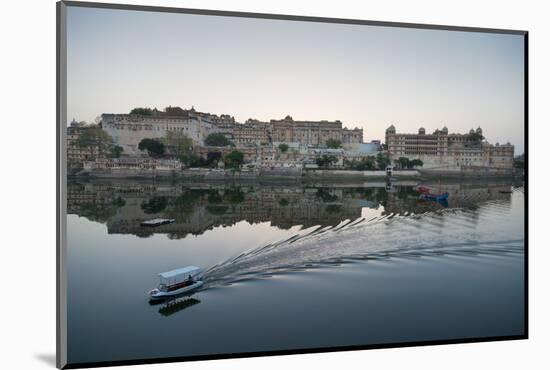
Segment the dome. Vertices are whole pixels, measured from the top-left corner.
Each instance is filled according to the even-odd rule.
[[[448,133],[448,129],[445,125],[442,129],[442,133],[443,132],[447,134]]]
[[[424,135],[425,133],[425,129],[422,127],[421,127],[418,132],[420,135]]]
[[[469,134],[474,134],[475,133],[473,129],[473,127],[469,132]]]
[[[481,127],[479,127],[476,129],[476,133],[481,134],[482,134],[482,130]]]
[[[394,125],[393,124],[389,126],[386,130],[386,132],[391,132],[395,133],[396,130]]]

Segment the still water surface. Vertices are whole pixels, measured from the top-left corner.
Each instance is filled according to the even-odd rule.
[[[358,345],[517,335],[524,334],[524,195],[522,185],[505,181],[428,183],[433,190],[450,192],[447,204],[419,200],[414,183],[397,183],[388,188],[386,183],[328,184],[298,184],[160,183],[140,181],[68,181],[68,355],[70,363]],[[193,264],[206,270],[204,288],[194,294],[161,304],[150,304],[145,293],[157,285],[157,273]],[[175,223],[154,228],[141,228],[140,221],[158,217],[175,218]]]

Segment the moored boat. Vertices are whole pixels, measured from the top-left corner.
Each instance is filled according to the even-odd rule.
[[[426,187],[420,186],[417,189],[420,194],[420,198],[422,199],[431,200],[443,201],[447,200],[449,196],[449,192],[437,193],[432,193],[430,189]]]
[[[158,226],[175,222],[175,219],[168,219],[156,218],[151,220],[143,221],[141,222],[141,226],[146,226],[151,227]]]
[[[149,298],[153,300],[165,299],[193,291],[201,287],[203,283],[200,276],[202,272],[200,268],[195,266],[188,266],[183,268],[178,269],[158,274],[160,280],[157,288],[153,289],[148,292]]]
[[[448,199],[449,193],[447,192],[446,192],[439,194],[427,193],[423,193],[420,195],[421,199],[433,200],[440,201],[445,201]]]

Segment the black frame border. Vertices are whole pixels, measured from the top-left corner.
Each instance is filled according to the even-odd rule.
[[[528,30],[499,29],[413,23],[390,22],[306,16],[226,11],[199,9],[73,1],[63,1],[56,2],[56,119],[57,123],[56,164],[57,183],[56,188],[56,241],[56,366],[60,369],[69,369],[114,366],[149,364],[256,357],[350,351],[373,349],[398,348],[437,345],[461,344],[529,339],[529,273],[528,222],[529,214],[528,177],[529,98],[529,53]],[[524,334],[520,335],[424,341],[348,346],[250,352],[189,356],[75,363],[67,363],[66,274],[65,257],[66,253],[65,227],[66,205],[63,197],[66,196],[65,172],[66,158],[64,154],[65,149],[66,119],[66,10],[67,6],[76,7],[188,14],[278,20],[376,26],[437,30],[517,35],[524,36],[524,213]]]

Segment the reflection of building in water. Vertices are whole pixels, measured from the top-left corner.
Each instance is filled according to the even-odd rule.
[[[425,200],[418,200],[418,194],[413,187],[397,187],[388,193],[387,200],[385,204],[385,214],[403,214],[408,212],[419,214],[445,208],[454,208],[475,209],[484,202],[492,200],[502,200],[504,205],[510,205],[511,194],[501,192],[510,190],[511,184],[510,180],[502,180],[491,183],[483,182],[477,182],[463,183],[459,182],[442,184],[436,183],[425,183],[424,186],[430,189],[434,193],[441,193],[448,192],[449,196],[447,202],[441,202]]]
[[[229,226],[241,221],[252,223],[269,222],[274,226],[285,229],[298,225],[308,227],[317,225],[334,226],[345,220],[354,220],[361,217],[363,207],[375,208],[384,207],[383,214],[423,213],[444,208],[441,203],[418,200],[418,194],[413,186],[392,186],[388,192],[384,183],[369,188],[347,187],[304,187],[300,185],[262,186],[257,184],[238,187],[224,183],[187,185],[122,182],[118,183],[97,181],[92,183],[68,183],[68,213],[77,214],[95,221],[106,223],[109,233],[129,234],[148,236],[157,233],[168,234],[170,238],[183,238],[190,234],[198,235],[217,226]],[[474,208],[488,200],[510,200],[510,194],[503,194],[500,190],[509,190],[510,183],[458,182],[447,184],[425,184],[436,192],[450,192],[448,207]],[[173,218],[177,222],[155,228],[142,228],[140,222],[156,217]]]
[[[117,186],[110,183],[90,183],[84,184],[70,183],[68,187],[68,213],[75,213],[106,224],[110,233],[127,233],[145,236],[155,233],[166,233],[175,238],[182,238],[189,234],[200,234],[214,227],[231,225],[243,220],[251,223],[268,222],[275,226],[285,229],[298,225],[306,227],[317,225],[335,225],[346,219],[358,219],[361,215],[361,209],[366,205],[361,200],[362,194],[350,189],[340,189],[289,187],[239,187],[201,188],[186,188],[179,185],[147,185],[142,187],[126,184]],[[155,217],[175,218],[177,222],[152,229],[145,229],[140,226],[140,222]]]

